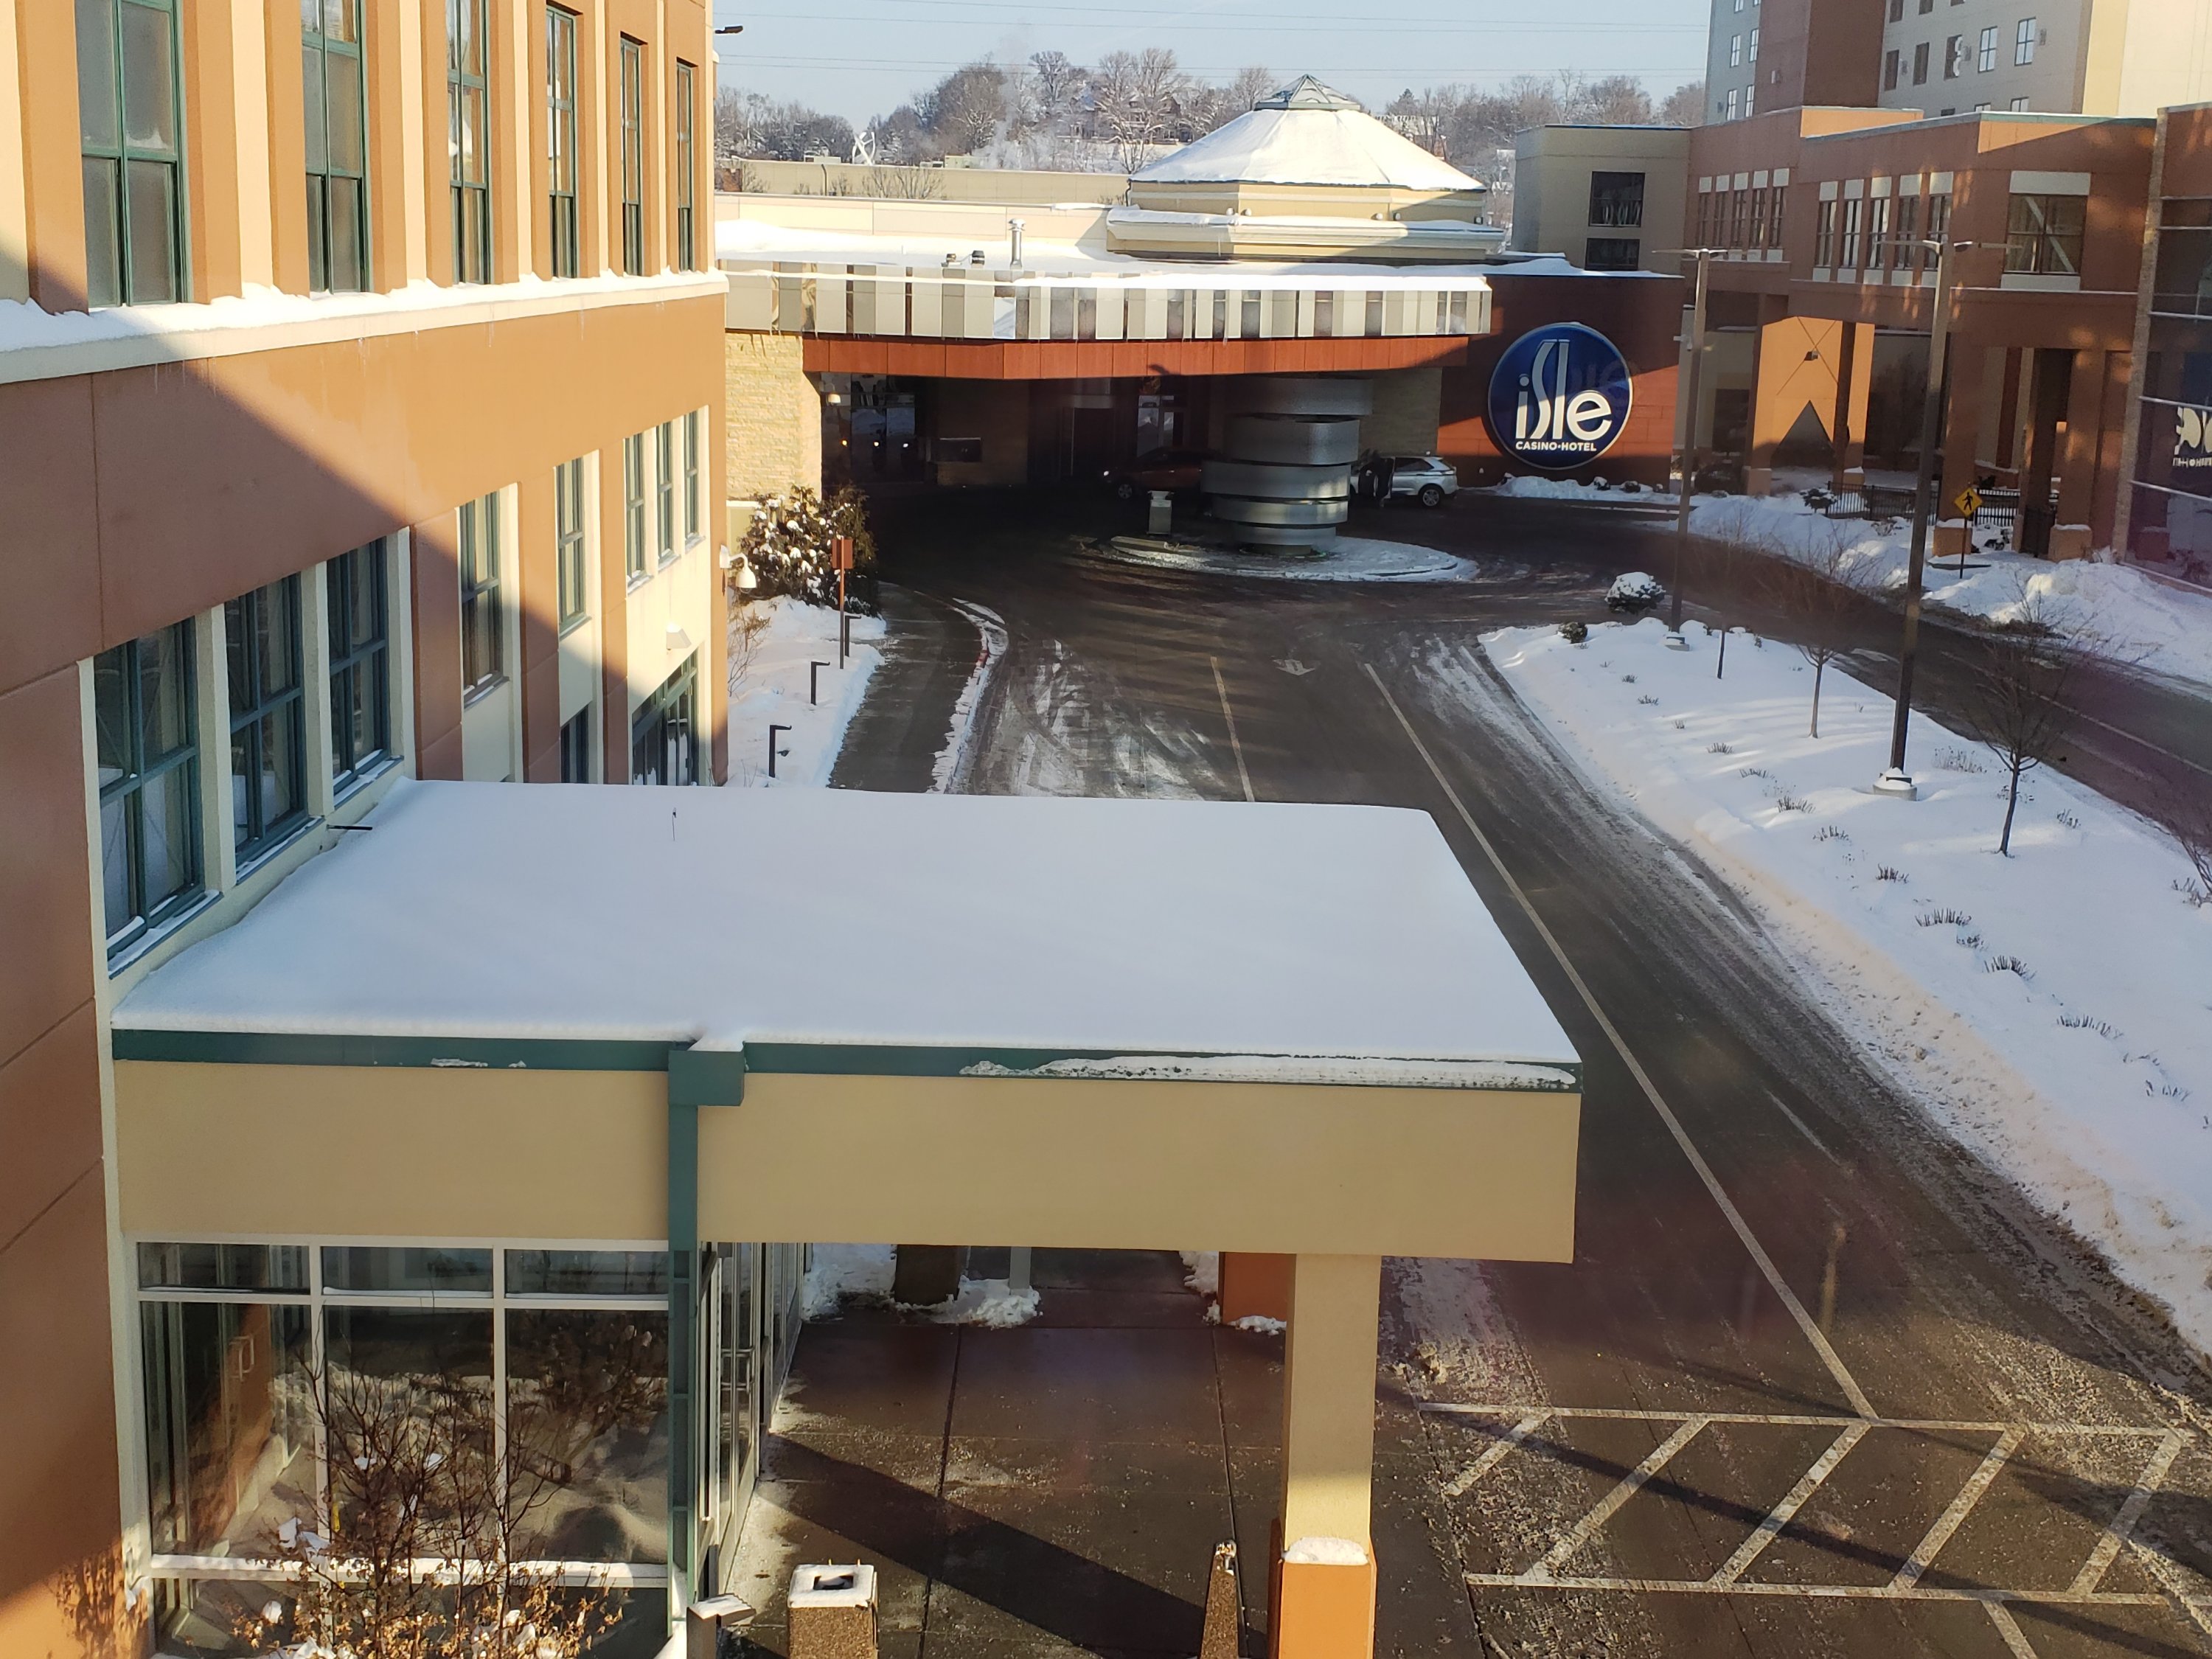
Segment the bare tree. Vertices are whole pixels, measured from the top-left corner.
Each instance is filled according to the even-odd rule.
[[[1822,520],[1801,527],[1802,546],[1788,548],[1771,537],[1754,536],[1742,545],[1759,556],[1757,567],[1769,598],[1790,617],[1796,648],[1814,671],[1808,736],[1817,739],[1825,668],[1856,645],[1855,624],[1864,618],[1874,587],[1869,567],[1855,555],[1860,532],[1854,525]]]
[[[1996,757],[2007,777],[2007,805],[1997,850],[2008,857],[2022,776],[2053,757],[2072,723],[2076,679],[2082,657],[2075,642],[2061,641],[2041,621],[2032,601],[2027,601],[2021,621],[1984,633],[1966,710],[1971,733]]]
[[[1252,110],[1259,101],[1276,89],[1278,82],[1275,74],[1264,66],[1255,64],[1238,70],[1222,90],[1219,101],[1223,112],[1221,125]]]
[[[1660,103],[1656,117],[1662,125],[1688,127],[1702,125],[1705,112],[1705,82],[1701,79],[1679,87]]]
[[[1063,130],[1079,116],[1081,95],[1090,78],[1089,71],[1057,50],[1035,52],[1029,60],[1029,79],[1036,120],[1048,130]]]
[[[1650,124],[1655,117],[1652,100],[1640,81],[1633,76],[1625,75],[1605,77],[1579,88],[1579,96],[1573,100],[1573,118],[1583,122],[1607,125]]]
[[[1103,132],[1115,144],[1125,169],[1133,171],[1142,163],[1146,149],[1167,138],[1188,84],[1171,51],[1149,47],[1141,52],[1114,52],[1102,56],[1094,82],[1095,106]]]
[[[947,154],[975,154],[990,143],[1009,114],[1006,72],[991,63],[975,63],[957,69],[915,103],[922,125],[936,137]]]

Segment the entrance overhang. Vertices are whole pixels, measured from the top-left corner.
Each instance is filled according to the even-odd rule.
[[[805,372],[994,380],[1060,380],[1381,371],[1464,364],[1468,350],[1465,337],[1292,338],[1261,340],[945,342],[806,336],[803,344]]]

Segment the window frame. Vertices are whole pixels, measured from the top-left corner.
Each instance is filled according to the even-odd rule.
[[[1998,26],[1992,24],[1982,27],[1977,39],[1976,52],[1976,73],[1993,72],[1996,69],[1999,46]]]
[[[201,757],[195,623],[189,619],[99,653],[94,660],[95,712],[100,658],[114,658],[129,698],[125,709],[127,760],[118,777],[98,784],[96,805],[102,853],[101,926],[111,973],[138,949],[195,908],[206,896],[205,827],[200,781]],[[143,802],[147,788],[180,769],[185,773],[183,799],[188,804],[185,844],[187,875],[177,890],[150,906],[146,902]],[[167,635],[174,642],[183,688],[183,741],[149,760],[145,748],[146,726],[142,652],[147,642]],[[126,892],[131,904],[127,924],[118,931],[106,912],[106,815],[111,802],[122,800]],[[95,778],[99,767],[95,734]]]
[[[229,696],[230,780],[236,802],[241,781],[246,787],[232,829],[235,861],[241,872],[286,842],[310,817],[307,753],[304,608],[301,576],[297,572],[225,602],[226,664]],[[241,778],[238,752],[242,738],[252,757],[262,754],[270,723],[280,718],[290,708],[291,763],[298,798],[292,808],[272,821],[264,821],[258,766]],[[289,635],[293,684],[273,690],[262,683],[264,665],[256,646],[262,630],[263,611],[272,604],[279,608],[276,621]]]
[[[1901,58],[1900,51],[1892,48],[1886,52],[1884,63],[1882,89],[1886,92],[1895,90],[1899,83]]]
[[[679,523],[676,496],[679,481],[676,453],[676,423],[672,421],[659,422],[654,428],[653,524],[658,566],[665,567],[677,558],[684,545],[678,534]]]
[[[353,40],[336,40],[302,17],[303,94],[303,135],[306,149],[307,233],[310,292],[359,293],[372,288],[368,166],[368,96],[362,0],[338,0],[351,13]],[[354,136],[359,162],[357,172],[341,169],[332,161],[329,92],[332,58],[351,61],[359,130]],[[352,280],[343,284],[334,282],[331,262],[333,181],[349,181],[356,187],[353,211],[356,268],[344,274]],[[316,166],[317,142],[307,125],[318,107],[323,112],[322,167]],[[318,17],[327,15],[328,0],[314,8]],[[316,87],[319,95],[305,96],[307,86]]]
[[[1915,44],[1912,60],[1912,83],[1915,87],[1924,85],[1928,82],[1932,43],[1923,41]]]
[[[465,703],[487,694],[506,680],[506,601],[501,559],[500,494],[496,491],[461,505],[457,510],[456,559],[460,586],[460,641],[463,698]],[[489,662],[477,661],[478,653],[488,649]],[[486,607],[479,617],[476,606]]]
[[[550,3],[545,8],[549,236],[549,267],[551,276],[574,278],[580,274],[580,161],[576,40],[577,14]]]
[[[1948,80],[1960,78],[1965,72],[1966,61],[1966,39],[1962,33],[1948,36],[1946,40],[1943,79]]]
[[[564,783],[591,783],[591,709],[587,705],[561,724],[557,736],[561,769],[561,781]]]
[[[2008,198],[2004,274],[2079,277],[2086,239],[2087,197],[2069,193],[2014,191]]]
[[[675,61],[675,91],[674,173],[678,185],[675,205],[675,269],[681,270],[696,270],[696,144],[694,129],[696,118],[696,67],[680,58]]]
[[[185,301],[191,298],[186,114],[184,100],[182,0],[76,0],[72,25],[81,25],[88,10],[103,12],[108,19],[111,52],[107,83],[113,116],[113,138],[97,140],[84,132],[83,100],[80,90],[80,160],[87,250],[87,308]],[[132,143],[129,136],[130,82],[126,77],[124,18],[139,13],[159,15],[167,21],[169,80],[167,94],[174,142],[166,149]],[[138,293],[134,252],[139,240],[129,185],[134,167],[166,168],[167,293]],[[104,240],[113,251],[112,291],[95,291],[94,205],[89,186],[94,163],[109,171],[112,196]],[[75,27],[79,89],[86,84],[83,29]]]
[[[447,24],[447,71],[450,214],[454,283],[490,283],[494,279],[491,191],[492,173],[489,0],[446,0]],[[473,39],[478,68],[469,69],[463,43]],[[478,119],[469,128],[464,112],[473,107]],[[471,157],[475,160],[477,177],[470,177]],[[473,148],[464,141],[465,129],[473,139]]]
[[[618,194],[622,270],[631,276],[644,275],[643,43],[625,34],[619,37],[617,112],[618,115]]]
[[[1615,170],[1593,170],[1589,177],[1589,226],[1601,228],[1641,228],[1647,196],[1648,176],[1645,173]]]
[[[648,575],[647,556],[647,534],[645,434],[637,432],[623,440],[623,510],[625,565],[628,580],[634,584]]]
[[[2014,66],[2025,66],[2033,64],[2038,44],[2038,19],[2032,15],[2021,19],[2015,28]]]
[[[682,418],[681,458],[682,542],[687,548],[703,536],[702,485],[702,442],[704,425],[701,410],[687,411]]]
[[[383,538],[338,555],[325,563],[327,678],[330,685],[331,773],[335,795],[341,799],[398,758],[392,744],[392,658],[389,544]],[[350,709],[354,697],[349,687],[364,672],[372,677],[370,703],[375,712],[376,747],[356,753],[350,719],[345,720],[341,738],[341,714]],[[355,644],[353,585],[344,579],[357,559],[371,572],[371,599],[374,612],[374,631]]]
[[[555,536],[559,632],[564,635],[589,620],[591,611],[588,576],[587,508],[584,457],[559,464],[554,470]]]

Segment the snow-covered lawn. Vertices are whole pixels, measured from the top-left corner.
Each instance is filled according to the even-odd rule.
[[[2212,687],[2212,595],[2162,584],[2133,566],[2088,559],[2049,562],[2002,550],[1976,550],[1968,555],[1966,572],[1957,574],[1955,559],[1928,559],[1924,576],[1926,604],[1941,611],[2000,623],[2031,617],[2103,654],[2202,686]],[[1871,592],[1901,590],[1907,577],[1911,528],[1907,520],[1884,532],[1865,520],[1829,520],[1794,495],[1764,497],[1699,497],[1691,506],[1692,532],[1743,545],[1753,550],[1825,565],[1833,547],[1841,552],[1844,574]]]
[[[1893,702],[1851,681],[1828,676],[1817,741],[1806,736],[1814,674],[1793,649],[1736,636],[1715,680],[1717,636],[1692,625],[1690,652],[1668,651],[1657,619],[1594,626],[1582,647],[1549,629],[1503,629],[1485,647],[1523,701],[1587,766],[1665,831],[1696,846],[1801,954],[1814,989],[1871,1052],[1915,1089],[1934,1115],[2108,1254],[2124,1278],[2168,1303],[2192,1340],[2212,1346],[2212,906],[2192,906],[2176,889],[2192,873],[2182,853],[2156,829],[2084,787],[2046,771],[2029,775],[2008,859],[1995,852],[2004,805],[2002,774],[1987,751],[1916,715],[1909,758],[1923,798],[1908,803],[1869,792],[1887,757]]]
[[[882,618],[854,617],[850,624],[853,647],[843,669],[839,669],[836,611],[788,598],[774,598],[732,609],[728,619],[731,756],[730,784],[742,786],[826,786],[849,724],[880,659],[885,624]],[[776,734],[775,778],[768,776],[769,723],[790,726]],[[810,704],[810,674],[819,679],[819,702]],[[817,673],[809,667],[813,660],[829,664]],[[747,647],[749,622],[757,627]]]

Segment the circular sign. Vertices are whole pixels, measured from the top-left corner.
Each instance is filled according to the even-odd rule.
[[[1532,330],[1511,343],[1498,358],[1488,387],[1488,418],[1493,438],[1504,453],[1533,468],[1564,471],[1585,465],[1604,453],[1624,431],[1632,405],[1632,375],[1622,353],[1605,337],[1581,323],[1555,323]]]

